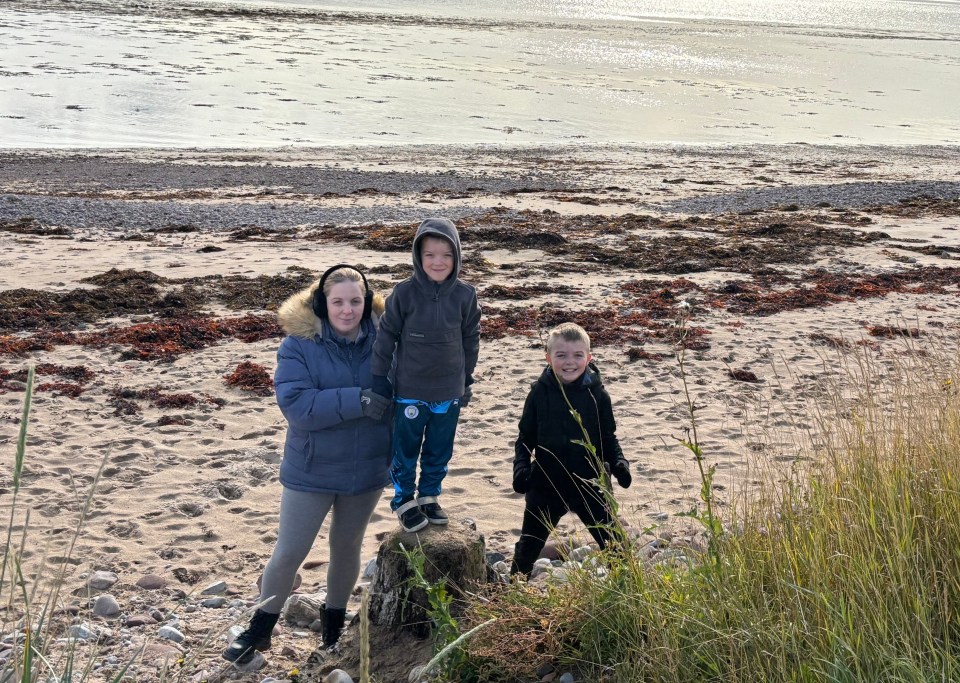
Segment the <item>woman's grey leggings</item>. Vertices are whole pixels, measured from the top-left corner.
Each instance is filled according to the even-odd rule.
[[[328,511],[333,510],[329,536],[330,561],[328,566],[326,604],[332,608],[345,608],[359,574],[363,536],[369,521],[382,494],[382,490],[351,496],[297,491],[284,487],[281,495],[278,541],[262,577],[260,600],[270,600],[260,607],[264,612],[280,613],[287,598],[291,592],[297,571],[306,558],[313,545]]]

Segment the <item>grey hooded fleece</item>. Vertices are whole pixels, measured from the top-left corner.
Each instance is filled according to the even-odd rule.
[[[478,358],[481,314],[474,287],[458,279],[462,261],[459,235],[453,223],[447,219],[436,218],[424,220],[418,228],[413,241],[413,276],[397,284],[388,298],[373,351],[372,375],[386,377],[393,368],[394,393],[398,397],[433,402],[460,398],[470,383]],[[427,236],[443,238],[453,245],[455,261],[451,275],[441,283],[432,282],[421,265],[420,242]]]

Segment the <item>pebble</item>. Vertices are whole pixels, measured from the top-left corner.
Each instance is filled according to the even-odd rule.
[[[363,579],[373,579],[377,568],[377,558],[375,557],[369,560],[365,566],[362,576]]]
[[[485,557],[488,564],[492,566],[499,562],[503,562],[506,560],[506,556],[502,553],[493,551],[486,553]]]
[[[561,675],[559,679],[559,683],[574,683],[575,680],[573,675],[569,672],[565,672],[565,673]]]
[[[208,586],[201,591],[201,595],[219,595],[226,592],[228,586],[225,581],[218,581]]]
[[[238,664],[234,662],[231,666],[240,672],[245,673],[256,671],[262,668],[266,665],[266,658],[257,650],[249,661],[243,664]]]
[[[227,603],[227,598],[220,596],[217,597],[209,598],[202,601],[201,604],[203,607],[210,608],[220,608],[224,607]]]
[[[146,589],[147,590],[157,590],[158,588],[162,588],[167,585],[167,580],[161,576],[157,576],[156,574],[146,574],[137,580],[137,587]]]
[[[93,572],[90,576],[87,583],[89,587],[95,590],[104,590],[115,584],[118,580],[118,575],[112,572],[99,570]]]
[[[90,640],[96,638],[96,632],[87,624],[81,624],[72,626],[67,629],[67,637],[79,640]]]
[[[151,625],[158,623],[150,614],[137,614],[129,616],[125,622],[125,626],[135,627]]]
[[[322,632],[322,623],[323,625],[322,619],[318,618],[309,624],[308,628],[313,632],[317,633]]]
[[[164,625],[158,631],[158,636],[165,639],[178,643],[184,642],[185,638],[184,634],[172,626]]]
[[[120,612],[120,605],[112,595],[106,594],[96,597],[93,607],[93,613],[98,616],[102,616],[107,617],[114,616]]]
[[[323,679],[323,683],[353,683],[352,677],[346,672],[340,669],[334,669]]]
[[[198,611],[198,607],[194,604],[189,604],[184,607],[185,614],[186,613],[194,613]]]
[[[509,571],[509,565],[505,561],[501,560],[493,564],[493,568],[497,573],[502,574],[507,574]]]

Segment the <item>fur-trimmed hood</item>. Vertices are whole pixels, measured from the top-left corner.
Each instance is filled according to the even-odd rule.
[[[312,339],[318,335],[322,337],[324,333],[324,327],[321,320],[313,311],[312,302],[319,285],[319,280],[308,287],[289,297],[280,307],[278,311],[279,323],[286,334],[305,339]],[[371,317],[371,322],[375,327],[379,325],[379,319],[384,310],[384,297],[378,293],[374,292]]]

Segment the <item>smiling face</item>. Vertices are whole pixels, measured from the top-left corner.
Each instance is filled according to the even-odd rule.
[[[341,336],[353,340],[358,336],[364,305],[364,293],[361,284],[347,280],[335,284],[330,288],[326,296],[328,319],[335,332]]]
[[[583,341],[569,341],[562,338],[555,340],[546,355],[546,359],[555,374],[565,385],[577,380],[584,372],[592,357],[588,344]]]
[[[435,237],[427,236],[420,239],[420,251],[421,263],[424,271],[430,280],[437,283],[445,281],[453,271],[455,258],[453,245],[446,239]]]

